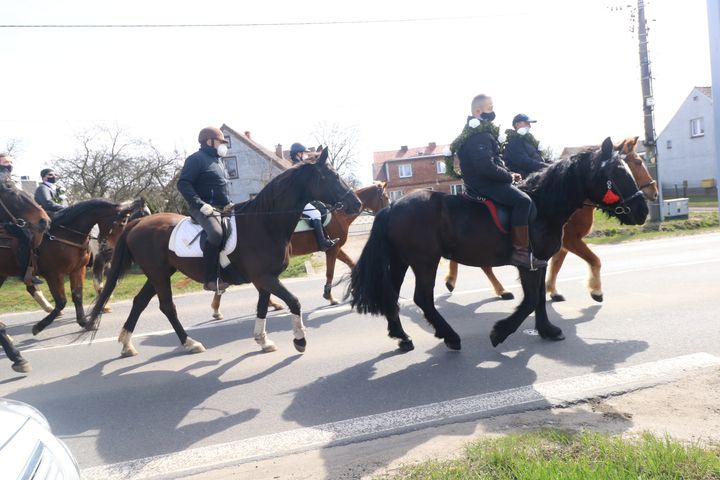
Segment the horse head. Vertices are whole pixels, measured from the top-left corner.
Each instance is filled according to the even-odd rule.
[[[636,151],[639,137],[635,136],[633,137],[628,137],[614,148],[620,153],[622,159],[623,159],[630,169],[634,178],[640,189],[648,200],[652,201],[656,201],[658,197],[658,189],[656,181],[652,177],[642,159]]]
[[[374,214],[378,213],[381,210],[389,205],[389,199],[385,190],[386,182],[376,181],[370,186],[361,188],[355,191],[355,193],[362,203],[363,210],[368,210]]]
[[[100,236],[105,240],[111,248],[114,248],[117,241],[120,235],[129,221],[146,216],[151,214],[145,199],[141,197],[135,200],[124,202],[117,206],[117,212],[114,219],[110,225],[105,227],[104,233],[102,225]]]
[[[311,164],[316,171],[316,176],[315,180],[310,182],[308,186],[313,199],[319,200],[330,205],[335,205],[339,204],[344,212],[351,215],[359,213],[361,209],[362,203],[346,183],[327,161],[329,153],[327,146],[321,152],[317,159],[305,161]]]
[[[589,197],[598,207],[624,224],[639,225],[644,223],[649,211],[642,192],[639,189],[627,164],[620,159],[619,155],[615,151],[611,140],[608,136],[602,144],[601,149],[593,154],[591,161],[593,173],[591,182],[588,186]]]
[[[49,230],[50,224],[50,220],[47,214],[34,200],[31,196],[17,187],[13,179],[8,175],[0,175],[0,220],[4,222],[11,222],[27,232],[32,239],[33,247],[39,246],[45,233]]]

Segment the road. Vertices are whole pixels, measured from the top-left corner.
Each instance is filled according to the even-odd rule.
[[[385,319],[352,313],[346,305],[327,307],[321,297],[323,278],[293,279],[285,284],[301,299],[306,317],[308,348],[303,355],[293,350],[290,315],[283,312],[272,313],[268,321],[269,336],[279,345],[279,351],[263,355],[253,341],[255,290],[245,287],[230,290],[223,300],[224,321],[211,321],[207,292],[177,297],[179,316],[192,337],[204,343],[209,351],[194,355],[185,353],[155,302],[151,303],[136,329],[137,358],[119,358],[120,345],[114,340],[129,310],[130,301],[115,302],[113,313],[105,315],[93,345],[78,336],[78,327],[67,315],[34,339],[28,332],[42,313],[9,314],[1,317],[35,369],[29,377],[14,376],[6,359],[0,358],[0,396],[25,401],[39,408],[48,417],[55,433],[65,440],[84,469],[190,450],[207,452],[221,446],[271,436],[325,424],[337,425],[356,418],[386,418],[377,415],[473,396],[550,384],[563,379],[626,368],[644,369],[644,364],[702,352],[720,357],[720,327],[717,301],[720,297],[720,233],[593,247],[603,261],[605,303],[594,303],[584,287],[586,267],[577,257],[567,257],[558,285],[569,301],[549,305],[550,318],[568,337],[562,342],[547,342],[532,334],[532,317],[503,344],[493,350],[487,337],[494,322],[510,313],[516,302],[495,299],[480,269],[461,268],[456,292],[448,295],[439,279],[436,291],[438,309],[463,338],[462,352],[452,352],[431,335],[419,309],[411,303],[413,276],[409,273],[402,291],[402,317],[406,331],[414,338],[416,350],[405,354],[397,353],[395,342],[387,338]],[[514,268],[498,268],[499,278],[517,295],[521,294]],[[386,435],[380,430],[363,432],[357,439]]]

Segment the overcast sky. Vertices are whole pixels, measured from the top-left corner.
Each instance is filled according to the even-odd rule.
[[[56,157],[72,154],[75,148],[74,134],[97,124],[121,126],[134,136],[151,139],[160,150],[195,150],[197,133],[203,126],[227,124],[238,131],[251,131],[254,139],[272,149],[275,144],[313,143],[311,133],[318,121],[358,127],[361,138],[361,178],[369,182],[372,151],[452,141],[462,127],[472,97],[480,92],[493,95],[498,124],[509,129],[511,118],[520,111],[538,119],[533,132],[546,145],[558,151],[564,146],[598,143],[607,136],[643,135],[642,110],[637,38],[631,31],[630,10],[612,11],[611,7],[635,2],[558,0],[474,1],[378,1],[348,2],[324,0],[287,1],[89,0],[7,0],[0,3],[0,24],[137,24],[260,23],[435,19],[415,22],[213,28],[0,28],[0,62],[3,71],[0,89],[0,150],[11,137],[21,141],[16,157],[17,173],[33,177]],[[705,0],[655,0],[647,3],[658,135],[693,87],[711,85]]]

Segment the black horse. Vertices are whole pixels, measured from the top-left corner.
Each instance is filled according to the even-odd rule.
[[[360,312],[387,316],[389,337],[400,339],[399,347],[406,352],[414,348],[412,341],[403,329],[399,317],[398,295],[408,267],[412,268],[416,278],[414,301],[423,311],[426,319],[435,328],[435,337],[443,339],[448,348],[460,350],[461,339],[435,308],[433,292],[438,264],[441,256],[471,266],[508,266],[512,249],[509,235],[499,232],[486,206],[459,196],[427,191],[417,191],[406,196],[389,208],[382,210],[376,217],[370,237],[352,274],[348,295],[352,296],[351,305]],[[534,253],[539,259],[548,259],[560,249],[563,226],[574,211],[582,207],[588,200],[624,224],[643,224],[647,216],[648,208],[631,174],[623,162],[614,154],[612,141],[607,137],[599,152],[587,152],[554,164],[544,171],[529,177],[521,187],[533,200],[537,210],[537,216],[531,226],[531,241]],[[545,267],[534,271],[519,267],[524,298],[513,314],[496,323],[490,335],[492,345],[497,346],[516,330],[534,309],[537,330],[543,339],[564,340],[561,329],[549,322],[545,305]]]

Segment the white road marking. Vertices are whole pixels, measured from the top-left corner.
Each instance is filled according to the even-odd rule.
[[[222,465],[242,463],[257,459],[282,456],[300,451],[350,443],[408,430],[470,416],[478,417],[512,407],[525,405],[529,408],[546,408],[570,404],[600,395],[616,394],[673,380],[699,369],[720,366],[720,357],[705,353],[697,353],[609,371],[578,376],[491,393],[451,400],[272,434],[226,443],[184,450],[180,452],[85,469],[82,473],[83,478],[114,480],[119,479],[144,479],[177,476],[180,472],[201,471]]]

